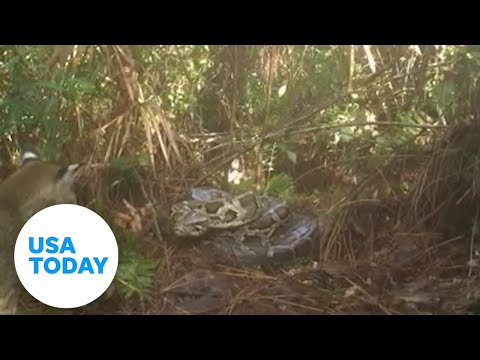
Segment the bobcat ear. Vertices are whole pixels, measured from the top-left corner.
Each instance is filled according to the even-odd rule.
[[[19,149],[21,154],[21,166],[25,165],[28,162],[32,160],[42,160],[42,157],[40,151],[34,145],[30,143],[26,143],[26,144],[21,145]]]
[[[72,184],[74,182],[76,175],[78,171],[84,164],[82,163],[78,163],[76,164],[72,164],[61,168],[57,171],[56,178],[57,182],[63,182],[68,184]]]
[[[21,166],[25,165],[28,162],[34,160],[40,160],[40,156],[35,152],[31,150],[27,150],[22,153],[22,158],[21,156],[22,161]]]

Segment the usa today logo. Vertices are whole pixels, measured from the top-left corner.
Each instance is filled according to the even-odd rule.
[[[51,206],[40,211],[30,218],[18,235],[14,255],[15,266],[19,279],[24,287],[34,298],[47,305],[58,308],[74,308],[86,305],[97,299],[108,289],[116,274],[118,263],[118,248],[114,234],[106,222],[95,212],[79,205],[64,204]]]

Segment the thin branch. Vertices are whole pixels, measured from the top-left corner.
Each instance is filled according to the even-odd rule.
[[[367,86],[373,83],[385,72],[389,69],[388,65],[380,69],[361,81],[356,90],[346,91],[341,92],[321,105],[312,109],[308,110],[304,113],[277,130],[265,129],[262,135],[258,138],[253,139],[246,143],[244,147],[239,149],[233,150],[228,154],[223,154],[216,157],[209,162],[206,167],[210,164],[216,164],[213,169],[196,181],[194,184],[195,187],[224,167],[228,163],[237,157],[244,154],[267,141],[283,136],[297,126],[318,113],[348,98],[354,94],[359,94],[367,91]],[[316,131],[322,131],[330,129],[353,126],[381,125],[407,127],[426,128],[432,128],[436,129],[447,128],[447,126],[441,125],[425,125],[403,124],[392,122],[365,122],[363,123],[354,123],[315,128],[311,128],[297,131],[294,134]]]
[[[382,126],[394,126],[408,128],[433,129],[446,129],[449,127],[446,125],[440,125],[418,124],[409,124],[393,122],[350,122],[352,123],[339,124],[328,126],[313,127],[294,131],[290,132],[291,135],[303,134],[305,133],[321,131],[329,130],[348,127],[352,127],[367,126],[372,125],[381,127]]]
[[[354,75],[355,63],[355,45],[350,45],[349,48],[349,68],[347,85],[347,89],[350,91],[352,90],[353,86],[352,84]]]
[[[214,168],[195,182],[194,186],[201,184],[206,179],[221,169],[227,164],[239,156],[246,153],[264,142],[264,141],[280,137],[290,128],[304,121],[319,112],[337,103],[350,96],[354,93],[358,93],[359,91],[351,91],[347,92],[344,92],[334,97],[322,105],[308,111],[298,117],[280,129],[264,135],[258,138],[253,139],[246,143],[244,147],[233,151],[228,155],[221,155],[211,160],[211,163],[217,163]]]
[[[372,53],[370,47],[372,46],[368,45],[363,45],[363,49],[367,58],[368,64],[370,69],[372,73],[375,73],[376,71],[376,64]]]

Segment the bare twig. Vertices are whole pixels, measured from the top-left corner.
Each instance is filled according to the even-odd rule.
[[[371,45],[363,45],[363,49],[367,58],[368,63],[369,67],[372,72],[372,73],[376,73],[376,64],[373,55],[371,51]]]
[[[344,276],[344,279],[357,289],[367,297],[368,298],[363,300],[367,302],[368,303],[378,306],[384,313],[388,315],[392,315],[394,313],[393,312],[381,304],[380,302],[376,301],[374,297],[362,287],[347,277]]]
[[[275,139],[285,134],[288,129],[304,121],[319,112],[350,96],[357,92],[351,91],[353,92],[344,92],[334,97],[325,103],[313,109],[309,110],[292,121],[285,126],[278,130],[267,133],[263,136],[249,141],[244,147],[232,152],[231,154],[214,158],[210,161],[218,164],[210,171],[195,182],[194,187],[201,183],[206,179],[224,167],[228,163],[237,157],[248,152],[265,141]]]
[[[307,133],[312,132],[316,132],[335,129],[342,128],[350,127],[371,126],[392,126],[408,128],[431,129],[446,129],[449,127],[446,125],[439,125],[417,124],[409,124],[393,122],[371,122],[355,122],[342,124],[338,124],[329,126],[314,127],[303,129],[298,130],[289,134],[295,135]]]

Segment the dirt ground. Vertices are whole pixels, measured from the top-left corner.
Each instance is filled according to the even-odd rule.
[[[67,312],[47,309],[27,297],[22,304],[30,312],[41,310],[45,313],[76,314],[154,314],[163,315],[218,314],[339,315],[362,314],[382,315],[431,314],[480,314],[480,259],[471,250],[471,239],[465,235],[448,238],[441,234],[403,231],[399,223],[369,223],[372,230],[367,234],[351,230],[345,232],[355,246],[350,244],[351,251],[346,251],[347,245],[327,257],[320,251],[309,258],[275,267],[243,267],[217,250],[202,243],[178,247],[167,238],[160,241],[151,233],[141,238],[141,251],[147,257],[158,262],[155,272],[153,286],[144,298],[133,297],[129,299],[122,298],[114,292],[106,294],[93,303],[82,308]],[[341,223],[347,228],[349,223]]]
[[[158,270],[154,288],[144,301],[134,299],[127,301],[118,299],[114,301],[101,299],[93,304],[69,313],[74,314],[174,314],[182,315],[195,314],[287,314],[335,315],[362,314],[382,315],[423,314],[474,314],[480,311],[480,284],[477,265],[471,267],[461,259],[443,258],[433,263],[392,265],[372,263],[354,266],[340,261],[320,265],[313,261],[277,269],[246,269],[223,264],[215,260],[208,251],[195,249],[171,255],[170,261],[176,272],[168,277],[175,279],[166,285],[164,269]],[[25,304],[32,310],[43,308],[30,302]],[[420,258],[425,255],[425,251],[418,251],[413,257]],[[50,313],[57,313],[51,309],[42,309]]]
[[[313,253],[310,258],[276,267],[247,268],[241,266],[217,250],[202,244],[181,247],[166,245],[169,241],[160,244],[153,236],[144,244],[145,251],[153,258],[162,260],[156,271],[155,281],[152,291],[144,301],[132,300],[119,302],[113,312],[117,314],[314,314],[376,314],[380,315],[419,314],[474,314],[480,311],[480,286],[478,253],[471,252],[471,237],[463,236],[448,238],[441,234],[403,231],[399,224],[379,222],[370,227],[375,230],[364,236],[352,230],[347,232],[351,238],[356,236],[357,247],[352,246],[352,251],[339,251],[339,256],[322,257],[322,253]],[[106,310],[100,307],[95,312],[101,313]]]
[[[149,303],[142,309],[125,308],[119,313],[172,314],[389,314],[466,314],[475,312],[475,300],[480,298],[480,285],[476,263],[469,266],[467,256],[433,255],[441,250],[453,254],[457,251],[453,241],[441,247],[421,249],[396,249],[378,255],[376,259],[353,265],[344,261],[333,261],[322,264],[310,260],[297,264],[274,269],[246,269],[222,263],[206,249],[193,249],[172,255],[170,260],[176,270],[175,280],[167,285],[160,278]]]

